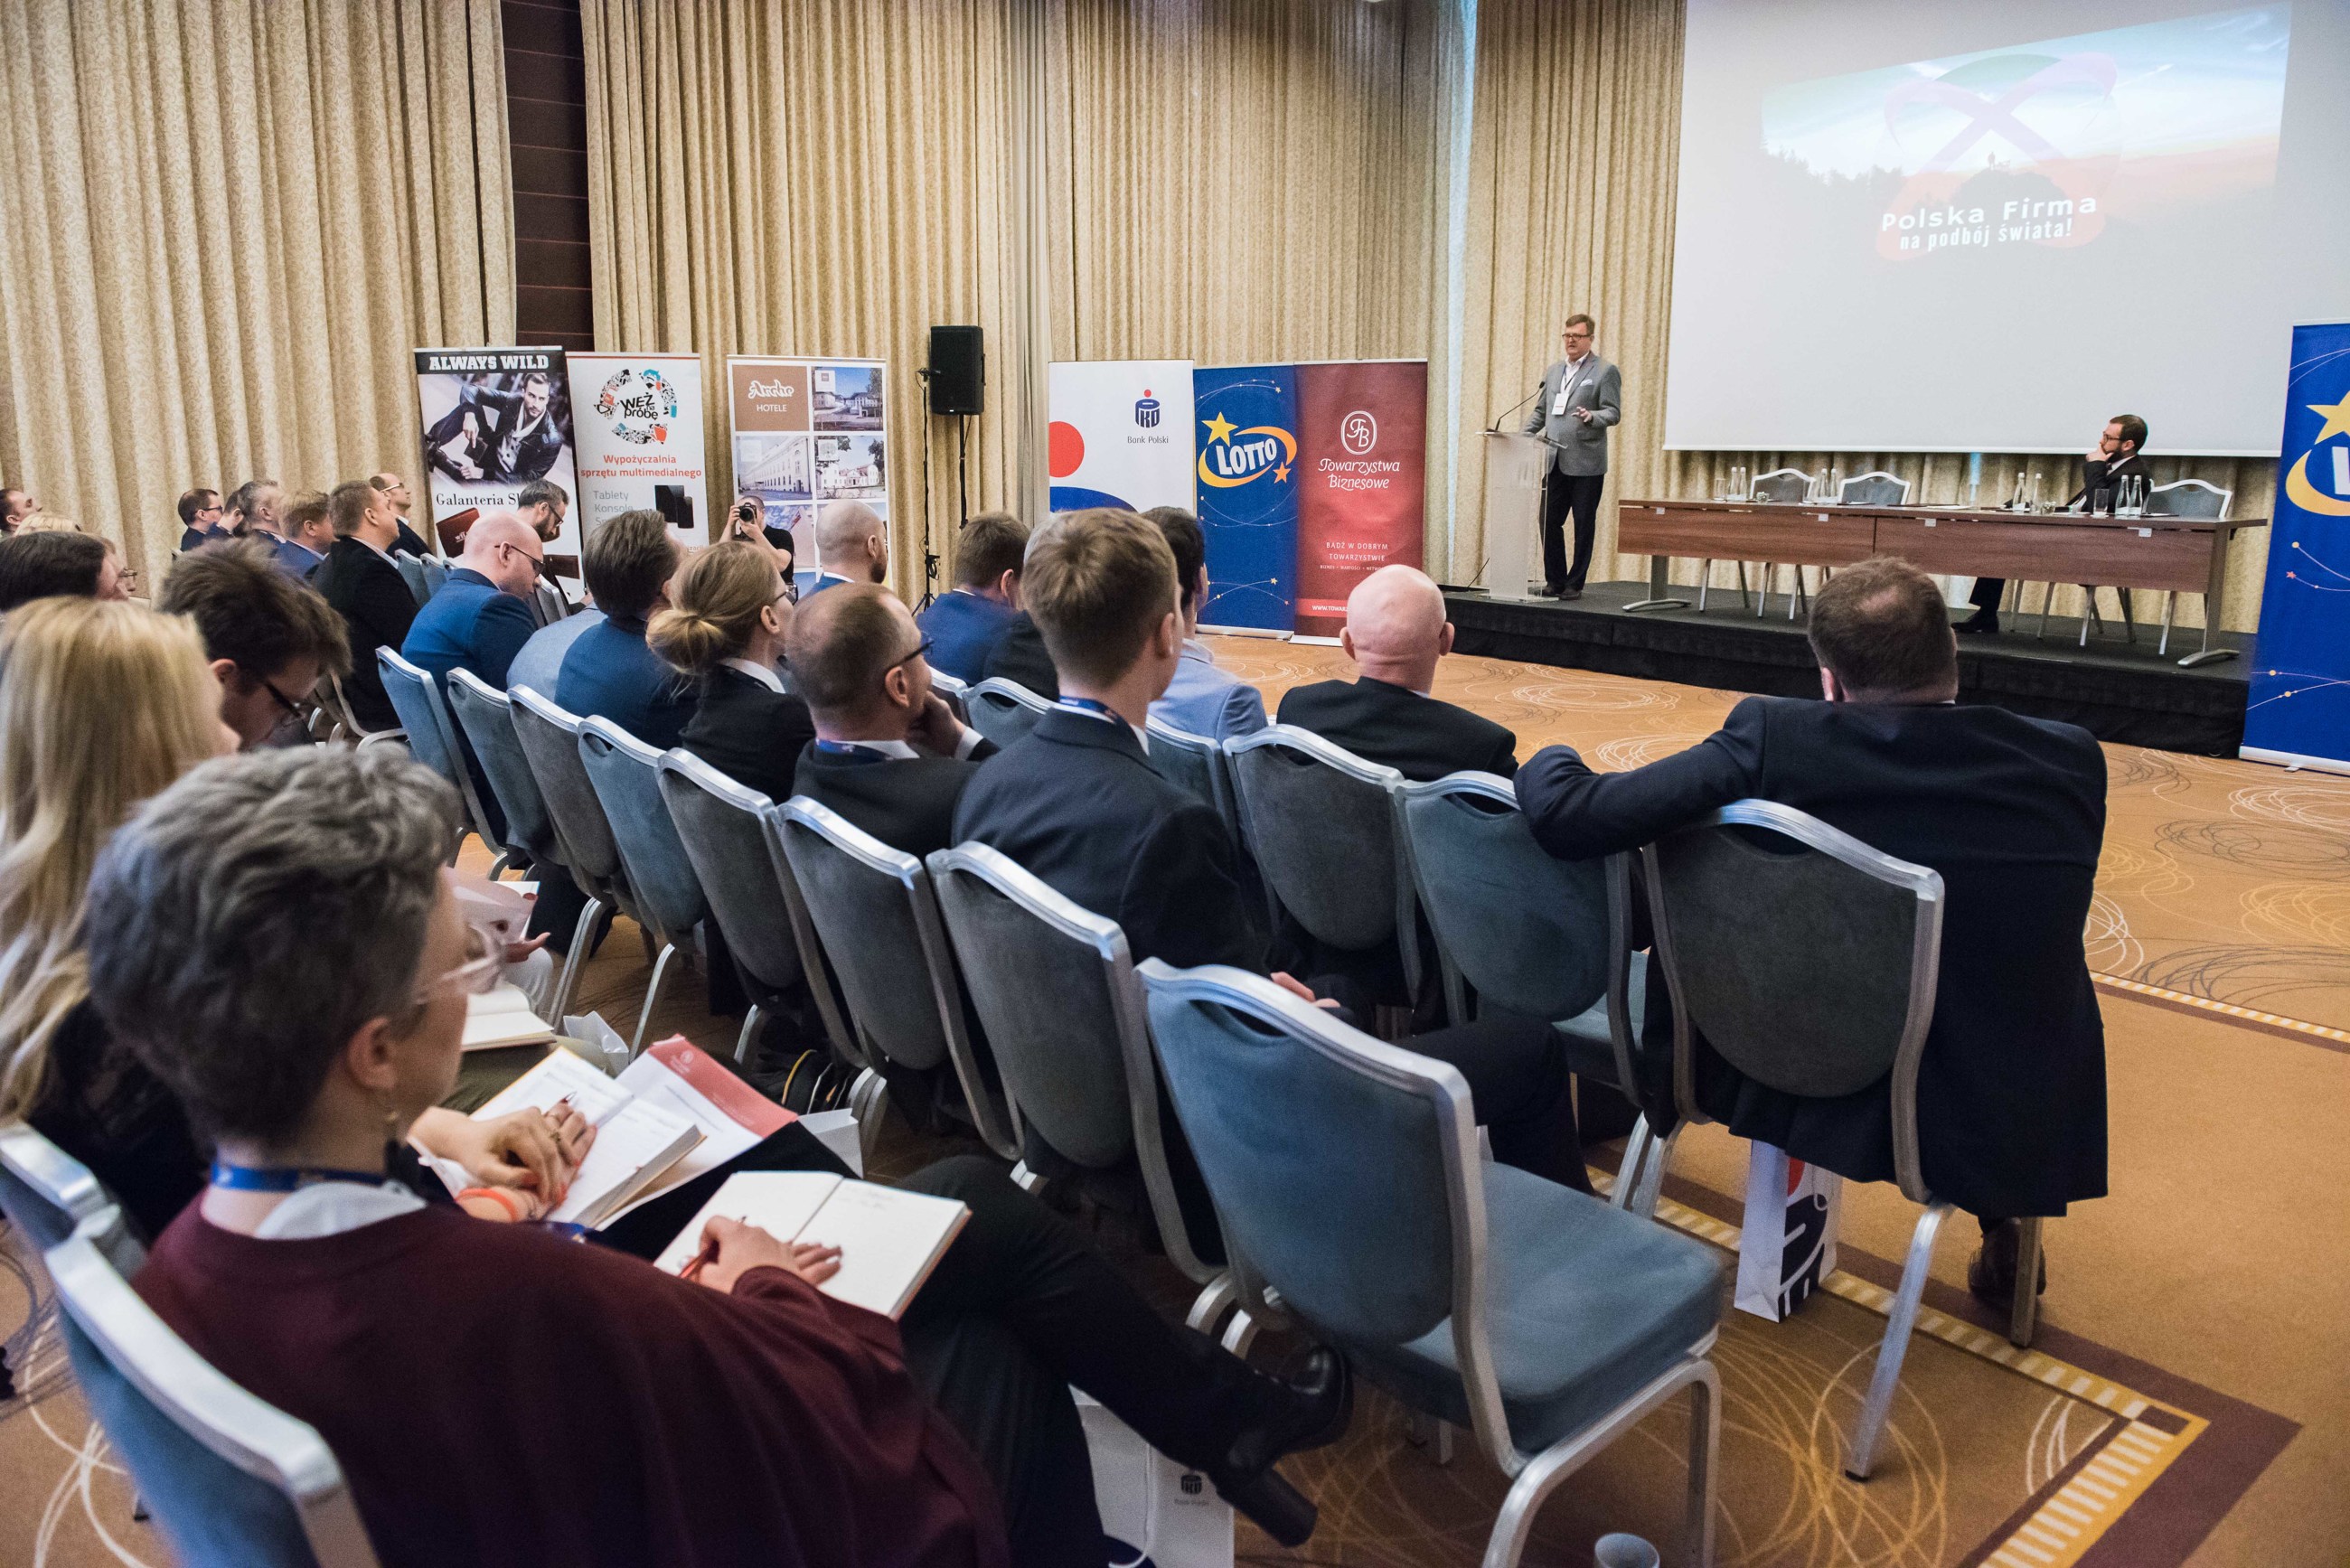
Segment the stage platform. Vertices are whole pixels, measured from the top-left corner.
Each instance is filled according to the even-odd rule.
[[[2001,634],[1959,639],[1961,699],[2079,724],[2104,741],[2204,755],[2234,756],[2241,739],[2253,647],[2250,637],[2220,633],[2212,643],[2240,649],[2240,657],[2183,670],[2175,660],[2199,646],[2200,631],[2174,630],[2168,657],[2154,653],[2160,628],[2141,623],[2134,645],[2125,641],[2119,622],[2092,628],[2087,648],[2078,647],[2078,620],[2052,616],[2044,640],[2033,635],[2039,618],[2009,616]],[[1817,675],[1800,621],[1787,620],[1784,595],[1774,595],[1769,614],[1759,618],[1733,590],[1713,589],[1707,609],[1627,612],[1624,607],[1649,596],[1646,583],[1594,583],[1574,602],[1495,597],[1478,590],[1447,589],[1447,603],[1461,652],[1760,694],[1818,696]]]

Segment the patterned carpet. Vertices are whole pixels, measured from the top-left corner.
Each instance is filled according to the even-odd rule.
[[[1961,1289],[1971,1227],[1947,1229],[1877,1478],[1863,1488],[1841,1479],[1838,1461],[1916,1210],[1886,1187],[1846,1189],[1842,1272],[1791,1321],[1776,1324],[1730,1313],[1716,1354],[1725,1394],[1717,1561],[1788,1568],[2006,1568],[2340,1565],[2350,1529],[2350,1320],[2341,1285],[2350,1275],[2350,782],[2109,747],[2114,790],[2091,950],[2106,1002],[2115,1194],[2049,1229],[2052,1282],[2035,1349],[2013,1353]],[[1372,1396],[1343,1444],[1286,1467],[1322,1508],[1321,1530],[1302,1552],[1284,1552],[1243,1527],[1242,1561],[1395,1567],[1475,1563],[1506,1483],[1464,1435],[1448,1466],[1407,1442],[1400,1410]],[[167,1562],[53,1357],[30,1358],[37,1401],[0,1407],[0,1565]],[[1700,740],[1737,695],[1489,659],[1452,659],[1438,689],[1515,729],[1521,753],[1563,740],[1610,769],[1635,765]],[[1556,1492],[1543,1511],[1530,1563],[1586,1563],[1596,1534],[1627,1528],[1674,1550],[1681,1481],[1682,1407],[1663,1409]],[[1707,1127],[1683,1138],[1664,1217],[1733,1251],[1745,1146]],[[1277,698],[1291,684],[1346,672],[1337,649],[1226,639],[1218,655]],[[584,999],[612,1017],[634,1006],[646,977],[639,944],[619,932],[588,969]],[[37,1271],[14,1257],[0,1272],[0,1324],[17,1367]],[[677,985],[655,1026],[731,1047],[733,1032]],[[1185,1294],[1170,1270],[1113,1231],[1101,1241],[1137,1281],[1170,1303]],[[910,1170],[953,1147],[891,1122],[876,1169]]]

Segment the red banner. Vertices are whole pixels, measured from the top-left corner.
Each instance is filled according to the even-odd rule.
[[[1425,360],[1302,364],[1295,367],[1298,517],[1295,629],[1299,635],[1335,636],[1345,623],[1347,596],[1363,576],[1387,564],[1423,566],[1427,386]]]

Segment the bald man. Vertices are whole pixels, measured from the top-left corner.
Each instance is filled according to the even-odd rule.
[[[829,503],[817,514],[816,531],[820,571],[810,595],[844,583],[858,582],[879,583],[885,579],[888,556],[888,524],[873,508],[860,502],[846,500]]]
[[[1481,771],[1509,778],[1516,773],[1515,737],[1509,730],[1467,710],[1430,697],[1439,660],[1451,649],[1455,630],[1447,620],[1441,591],[1426,574],[1408,566],[1389,565],[1366,576],[1351,593],[1341,646],[1362,672],[1355,682],[1334,680],[1292,689],[1278,706],[1278,722],[1310,731],[1367,761],[1396,768],[1411,781],[1429,781],[1463,771]]]
[[[507,688],[511,662],[537,628],[527,604],[541,568],[543,547],[536,533],[511,512],[494,512],[476,519],[465,535],[463,552],[439,591],[418,612],[400,649],[404,657],[444,683],[451,670],[464,668],[498,691]]]

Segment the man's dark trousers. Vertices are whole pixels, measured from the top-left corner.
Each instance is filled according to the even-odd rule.
[[[1545,587],[1580,590],[1584,587],[1595,544],[1596,511],[1606,481],[1606,474],[1572,476],[1552,472],[1544,479],[1542,525]],[[1565,523],[1571,510],[1574,521],[1575,546],[1571,570],[1565,548]]]

